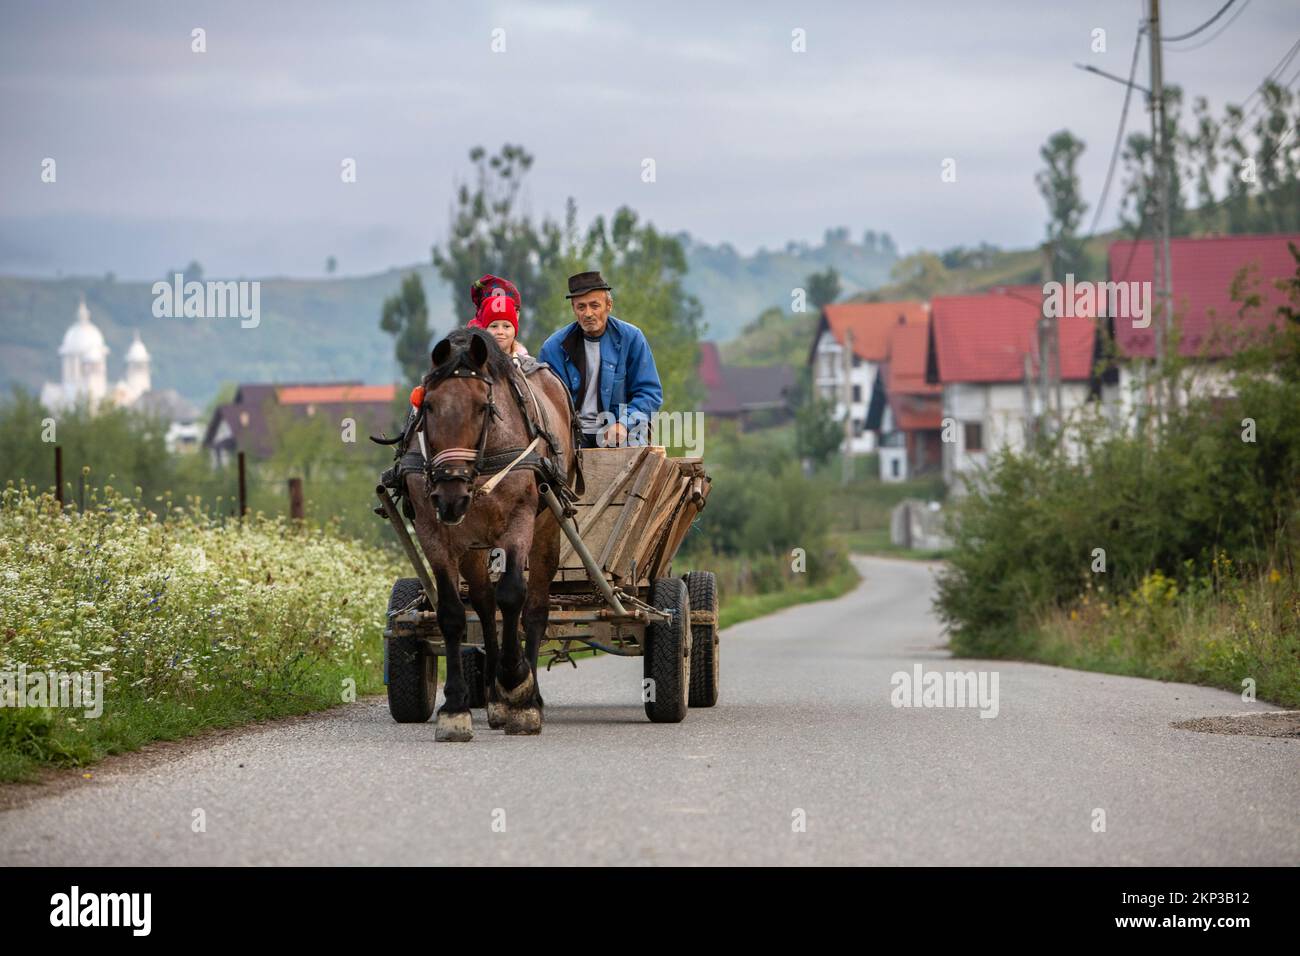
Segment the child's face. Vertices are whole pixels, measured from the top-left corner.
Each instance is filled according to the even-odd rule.
[[[494,337],[501,348],[506,354],[510,354],[512,345],[516,335],[515,328],[508,320],[495,320],[488,324],[487,331]]]

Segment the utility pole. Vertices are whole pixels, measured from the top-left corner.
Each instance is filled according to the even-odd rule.
[[[843,353],[844,389],[843,399],[845,407],[844,424],[844,452],[842,458],[842,485],[848,485],[853,473],[852,444],[853,433],[852,426],[852,404],[853,388],[852,381],[853,359],[853,334],[851,326],[845,328],[845,344]]]
[[[1152,121],[1153,179],[1152,203],[1154,207],[1152,218],[1156,230],[1153,239],[1153,281],[1156,311],[1154,327],[1156,384],[1155,389],[1157,421],[1163,422],[1165,350],[1172,331],[1172,309],[1169,242],[1168,151],[1163,83],[1159,0],[1149,0],[1148,30],[1150,45],[1150,109]]]
[[[1023,365],[1023,395],[1025,436],[1026,450],[1033,450],[1036,446],[1036,427],[1032,394],[1033,388],[1033,362],[1031,353],[1027,351],[1022,355]]]

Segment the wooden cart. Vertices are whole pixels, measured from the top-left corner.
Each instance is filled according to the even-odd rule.
[[[542,488],[543,498],[562,523],[560,563],[551,585],[549,623],[539,657],[548,665],[575,661],[571,652],[585,648],[618,656],[640,656],[643,660],[642,698],[648,718],[655,722],[679,722],[690,707],[712,707],[718,699],[719,658],[717,589],[713,572],[695,571],[674,578],[670,565],[693,521],[705,504],[712,484],[700,458],[668,458],[662,446],[585,449],[582,453],[586,491],[572,519],[566,518],[552,490]],[[399,722],[426,722],[433,712],[437,686],[437,658],[447,652],[436,620],[433,584],[387,489],[381,485],[376,492],[418,575],[397,580],[391,595],[385,631],[385,677],[391,714]],[[482,628],[465,590],[467,632],[462,649],[475,707],[484,705]]]

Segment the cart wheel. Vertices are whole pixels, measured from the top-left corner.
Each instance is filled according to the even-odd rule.
[[[387,643],[387,691],[390,713],[395,721],[401,723],[420,723],[428,721],[436,704],[437,682],[437,655],[425,651],[422,646],[408,640],[388,639]],[[421,594],[422,588],[418,578],[403,578],[394,583],[389,602],[389,612],[405,607]]]
[[[644,677],[652,683],[644,684],[643,697],[650,696],[644,705],[647,716],[652,722],[673,723],[682,721],[687,713],[691,660],[690,600],[686,584],[681,578],[658,578],[652,583],[650,604],[673,613],[673,619],[667,623],[651,623],[646,629],[647,640],[643,655]]]
[[[476,647],[462,651],[462,664],[464,676],[469,688],[469,707],[474,708],[484,708],[486,704],[485,665],[486,657],[484,652]]]
[[[693,623],[690,675],[689,706],[693,708],[706,708],[714,706],[718,700],[719,683],[720,647],[716,624],[708,625]],[[716,615],[718,606],[715,574],[707,571],[692,571],[683,575],[689,594],[690,606],[693,611],[709,611]]]

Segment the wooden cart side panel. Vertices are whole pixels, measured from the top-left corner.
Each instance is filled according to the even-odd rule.
[[[665,528],[671,521],[673,515],[682,507],[684,491],[690,479],[679,475],[674,475],[673,484],[665,493],[662,502],[647,525],[639,543],[640,549],[638,564],[653,569]]]
[[[614,456],[606,453],[611,450],[602,449],[594,478],[588,478],[588,487],[594,494],[599,486],[595,482],[602,482],[604,487],[592,500],[580,502],[575,518],[581,537],[593,555],[599,556],[611,531],[616,524],[619,510],[627,502],[626,485],[634,478],[645,458],[653,452],[648,445],[630,449],[614,449]],[[567,536],[562,539],[559,567],[582,566]],[[611,474],[607,474],[608,468],[617,462],[620,466]],[[614,515],[606,517],[612,507]],[[622,454],[628,450],[632,454]]]
[[[619,469],[617,465],[621,459],[625,465],[628,458],[641,458],[640,464],[634,471],[631,485],[612,497],[601,515],[590,521],[591,510],[589,502],[579,502],[577,506],[579,527],[591,521],[591,528],[581,534],[584,543],[604,570],[609,571],[614,567],[610,561],[601,559],[601,555],[611,549],[616,550],[621,542],[615,539],[627,533],[626,529],[646,505],[646,488],[653,478],[666,464],[664,449],[651,446],[648,454],[640,447],[613,449],[596,449],[605,467],[605,472],[595,480],[607,481],[617,476]],[[570,548],[560,568],[581,571],[581,560]],[[599,498],[599,486],[589,479],[590,496],[593,502]],[[630,513],[626,518],[622,514],[625,510]]]
[[[641,546],[656,507],[664,499],[666,491],[677,475],[677,470],[671,461],[660,459],[650,476],[642,499],[636,512],[623,530],[606,567],[620,577],[630,577],[632,560],[637,559],[638,576],[642,576],[645,561],[641,560]]]
[[[698,506],[688,498],[671,527],[660,553],[660,557],[655,569],[656,576],[662,576],[663,570],[671,563],[699,512]]]

